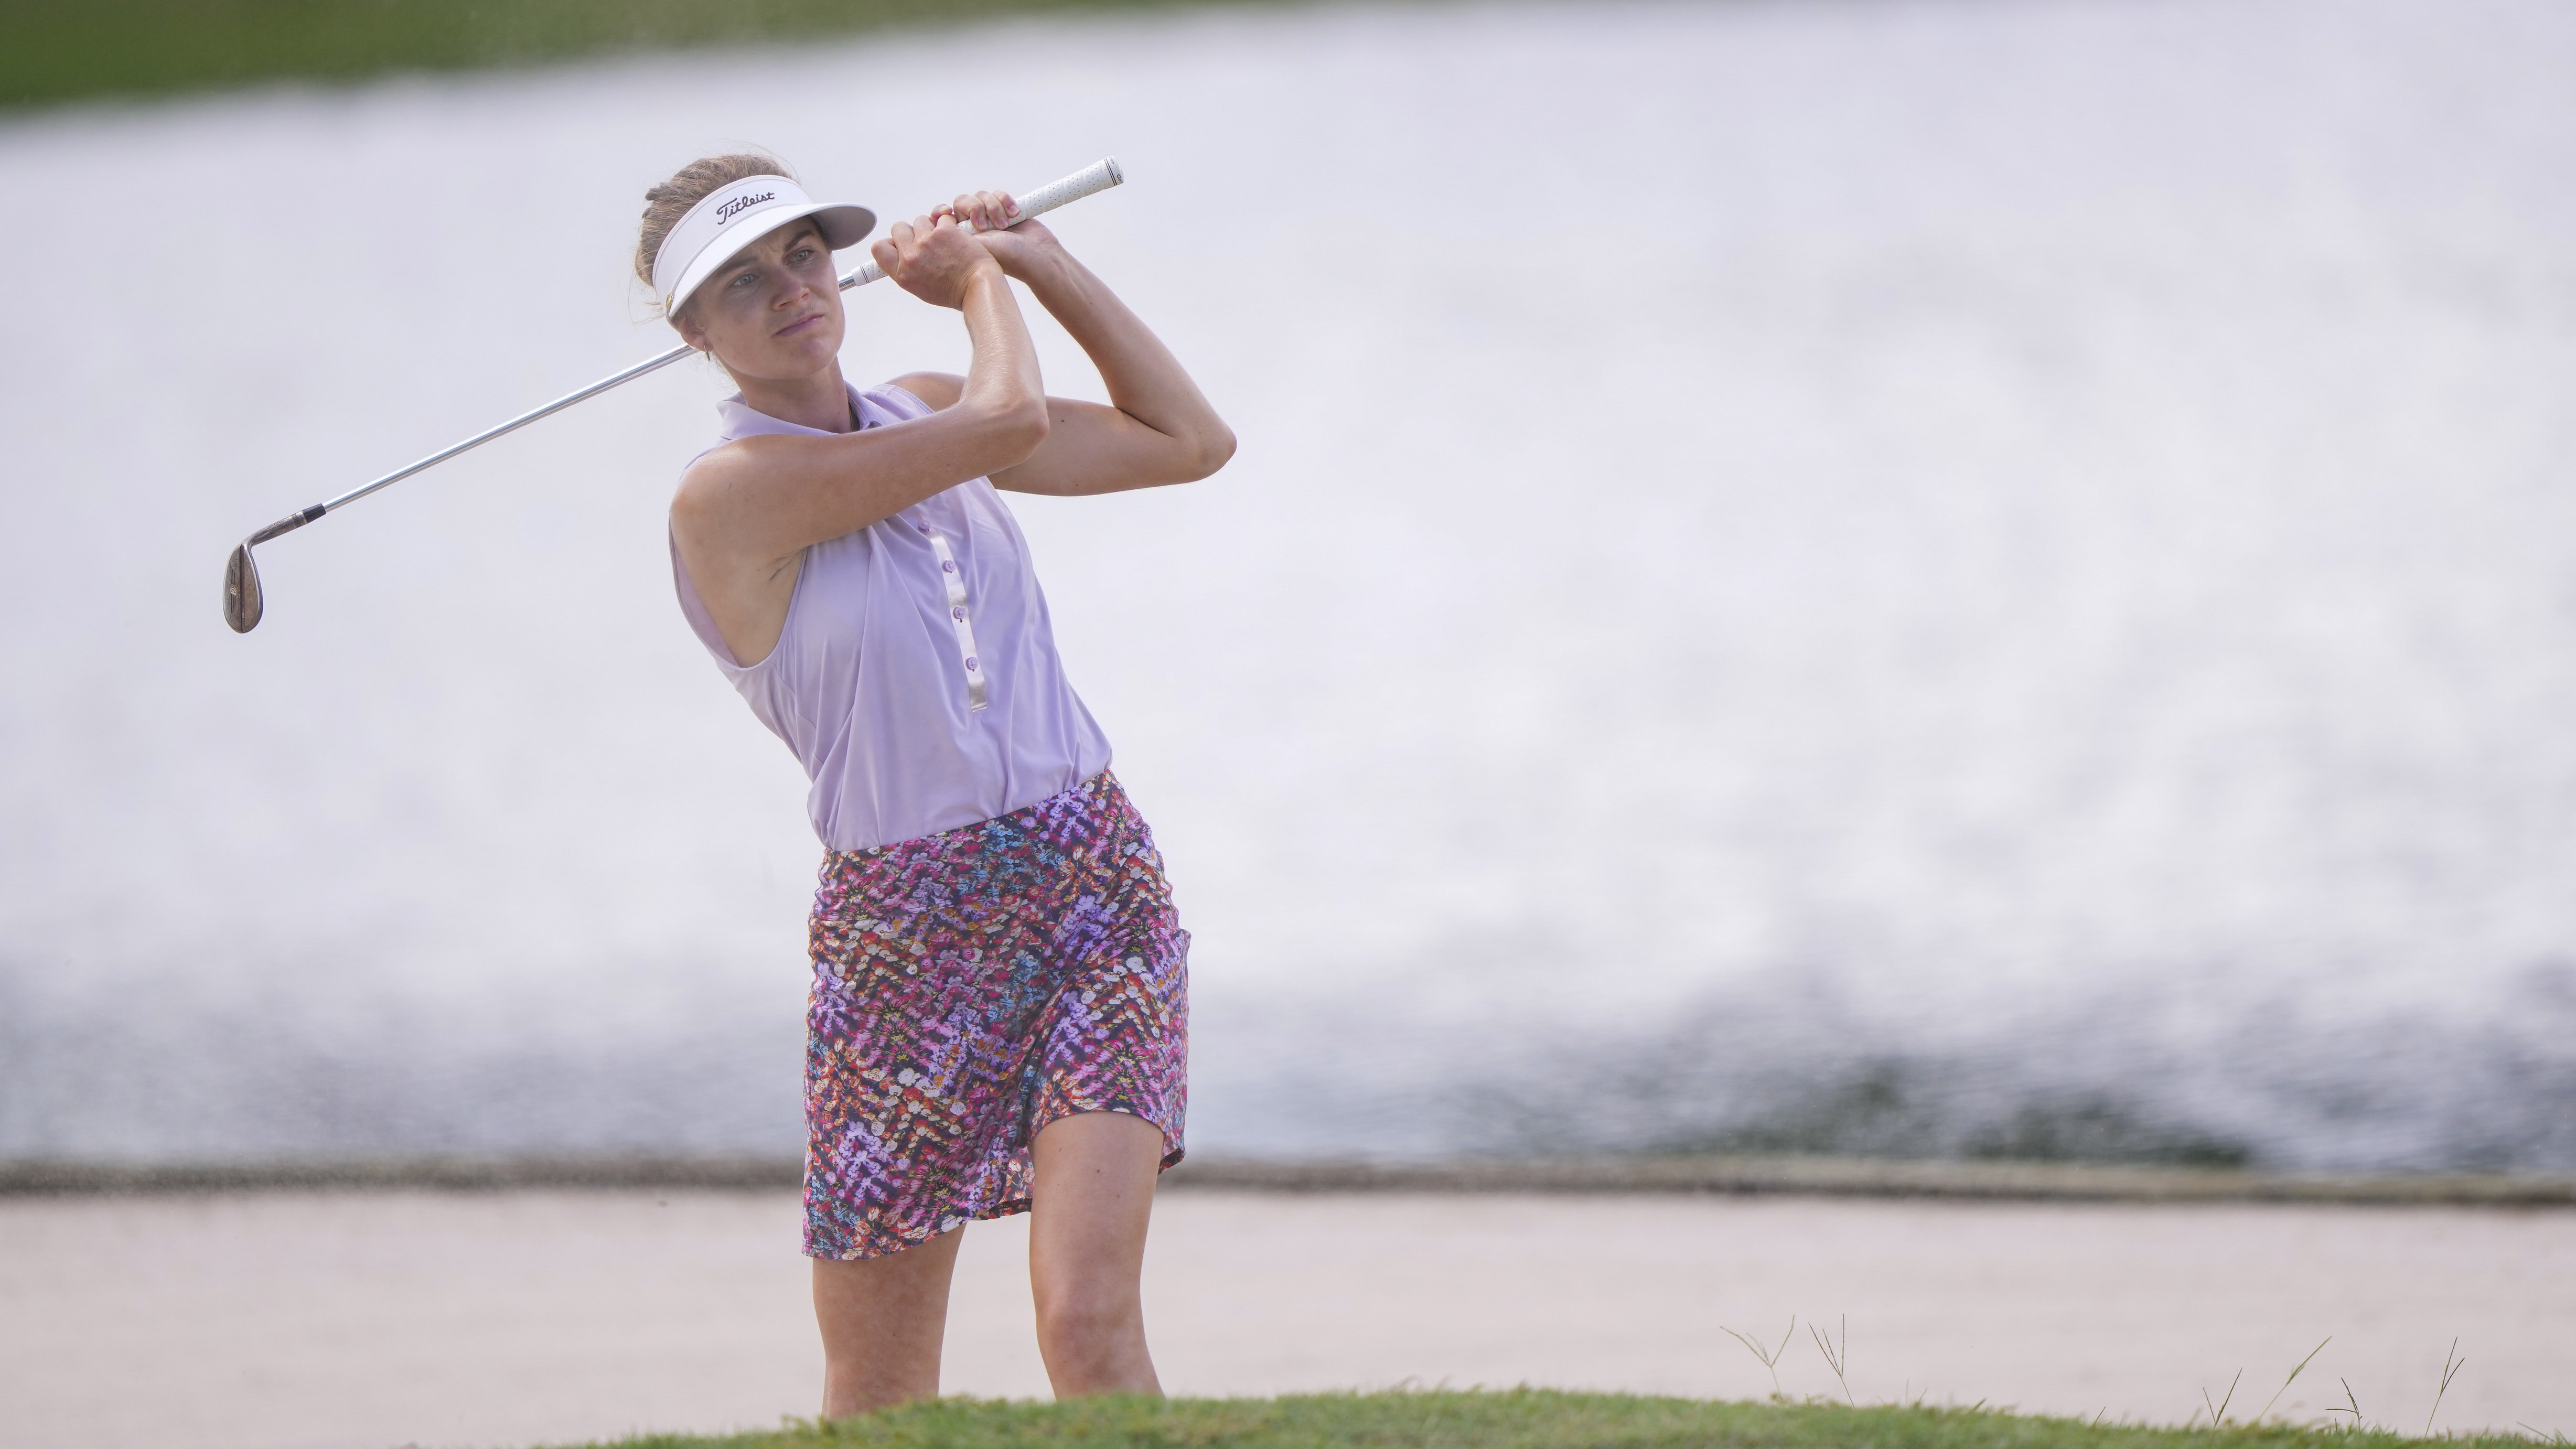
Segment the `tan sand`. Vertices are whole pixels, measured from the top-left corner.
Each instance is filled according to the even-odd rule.
[[[1904,1396],[2178,1422],[2243,1367],[2237,1412],[2258,1406],[2318,1339],[2335,1336],[2281,1407],[2312,1419],[2350,1384],[2371,1421],[2419,1431],[2452,1336],[2468,1359],[2436,1426],[2576,1429],[2576,1213],[2464,1209],[1990,1204],[1629,1196],[1265,1195],[1193,1190],[1162,1197],[1148,1279],[1150,1324],[1168,1388],[1200,1395],[1399,1385],[1543,1384],[1743,1398],[1768,1392],[1770,1378],[1722,1327],[1779,1336],[1788,1319],[1848,1319],[1852,1390],[1865,1401]],[[791,1194],[626,1192],[348,1193],[0,1200],[0,1441],[15,1449],[535,1444],[653,1429],[755,1428],[811,1409],[817,1373]],[[1043,1395],[1030,1334],[1019,1223],[970,1230],[947,1350],[950,1392]],[[1792,1395],[1835,1388],[1803,1326],[1780,1371]]]

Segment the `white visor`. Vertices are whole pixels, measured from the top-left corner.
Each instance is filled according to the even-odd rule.
[[[835,251],[855,245],[871,232],[876,222],[872,211],[857,205],[816,203],[793,180],[777,175],[759,175],[728,184],[705,196],[673,227],[656,253],[653,271],[655,289],[661,296],[666,316],[677,311],[705,281],[758,239],[797,219],[813,217],[827,245]]]

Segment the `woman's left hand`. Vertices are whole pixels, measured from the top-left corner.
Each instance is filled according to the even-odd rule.
[[[998,262],[1007,275],[1024,279],[1027,270],[1062,248],[1049,230],[1033,218],[1023,217],[1014,198],[1005,191],[985,191],[961,195],[933,213],[949,215],[962,224],[972,224],[976,229],[975,238]]]

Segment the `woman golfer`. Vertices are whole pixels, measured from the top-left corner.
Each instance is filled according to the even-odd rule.
[[[722,670],[810,773],[810,816],[826,847],[812,920],[803,1231],[826,1362],[822,1414],[834,1417],[937,1393],[947,1293],[964,1224],[1031,1210],[1030,1264],[1041,1351],[1056,1394],[1160,1391],[1141,1323],[1139,1277],[1153,1184],[1183,1154],[1187,945],[1151,834],[1110,772],[1110,746],[1065,677],[1026,543],[996,490],[1078,496],[1202,479],[1231,457],[1233,436],[1155,335],[1048,233],[1002,192],[978,192],[890,230],[872,253],[889,278],[919,299],[962,312],[973,355],[965,377],[923,371],[863,391],[845,381],[837,358],[846,326],[831,255],[873,229],[865,208],[815,203],[768,157],[702,159],[650,191],[636,264],[682,337],[723,365],[741,391],[719,405],[720,437],[684,470],[669,517],[682,611]],[[1009,278],[1024,284],[1098,366],[1111,406],[1047,397]]]

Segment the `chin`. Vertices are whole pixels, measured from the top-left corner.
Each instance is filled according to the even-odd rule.
[[[761,359],[760,364],[751,374],[767,381],[781,383],[802,381],[825,371],[837,361],[837,349],[811,352],[800,349],[776,351]]]
[[[785,339],[781,360],[806,372],[814,371],[829,365],[837,358],[843,338],[839,328],[824,328],[811,335]]]

